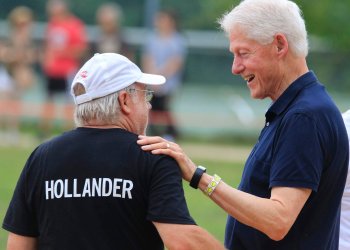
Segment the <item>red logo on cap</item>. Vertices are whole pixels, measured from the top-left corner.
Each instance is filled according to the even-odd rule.
[[[87,76],[87,71],[82,71],[80,74],[80,75],[82,78],[86,78]]]

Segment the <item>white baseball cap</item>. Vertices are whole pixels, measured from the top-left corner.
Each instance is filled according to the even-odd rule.
[[[164,84],[166,80],[164,76],[144,73],[132,62],[127,58],[119,54],[113,53],[103,53],[101,54],[97,53],[83,65],[74,78],[71,87],[71,94],[73,97],[76,104],[81,104],[116,92],[127,87],[136,82],[148,85],[159,85]],[[81,83],[85,88],[86,93],[75,97],[73,89],[76,83]]]

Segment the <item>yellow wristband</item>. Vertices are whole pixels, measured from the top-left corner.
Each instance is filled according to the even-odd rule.
[[[213,193],[217,186],[221,181],[221,177],[217,176],[219,175],[214,174],[213,178],[208,185],[204,190],[204,193],[209,196]]]

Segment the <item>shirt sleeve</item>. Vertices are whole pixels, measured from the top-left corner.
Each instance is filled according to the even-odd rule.
[[[288,116],[282,123],[280,127],[276,138],[274,157],[272,164],[270,175],[270,188],[277,186],[299,187],[312,189],[313,191],[317,191],[323,168],[324,157],[323,156],[321,141],[316,123],[312,118],[305,114],[297,113]]]
[[[184,59],[186,57],[187,53],[187,46],[186,41],[183,36],[182,37],[179,33],[176,40],[176,45],[174,49],[175,54],[174,52],[175,57],[177,55],[182,58]]]
[[[161,157],[155,164],[151,182],[151,185],[149,195],[149,204],[147,216],[147,220],[158,222],[176,224],[188,224],[195,225],[194,221],[190,216],[185,198],[182,182],[181,173],[177,164],[174,160],[168,157]]]
[[[4,219],[2,227],[6,230],[13,233],[24,236],[33,237],[37,237],[39,234],[36,219],[35,213],[31,205],[30,195],[28,194],[28,190],[31,185],[28,181],[28,170],[33,158],[33,153],[28,160],[20,176],[18,181],[11,201]]]

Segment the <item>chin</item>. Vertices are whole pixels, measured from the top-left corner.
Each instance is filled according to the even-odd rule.
[[[260,99],[258,94],[253,91],[250,91],[250,94],[251,98],[256,99]]]
[[[251,97],[254,99],[262,99],[260,100],[267,98],[265,96],[257,94],[258,93],[251,93]]]
[[[254,89],[250,88],[250,94],[251,98],[256,99],[264,99],[266,96],[262,93],[260,92],[256,89]]]

